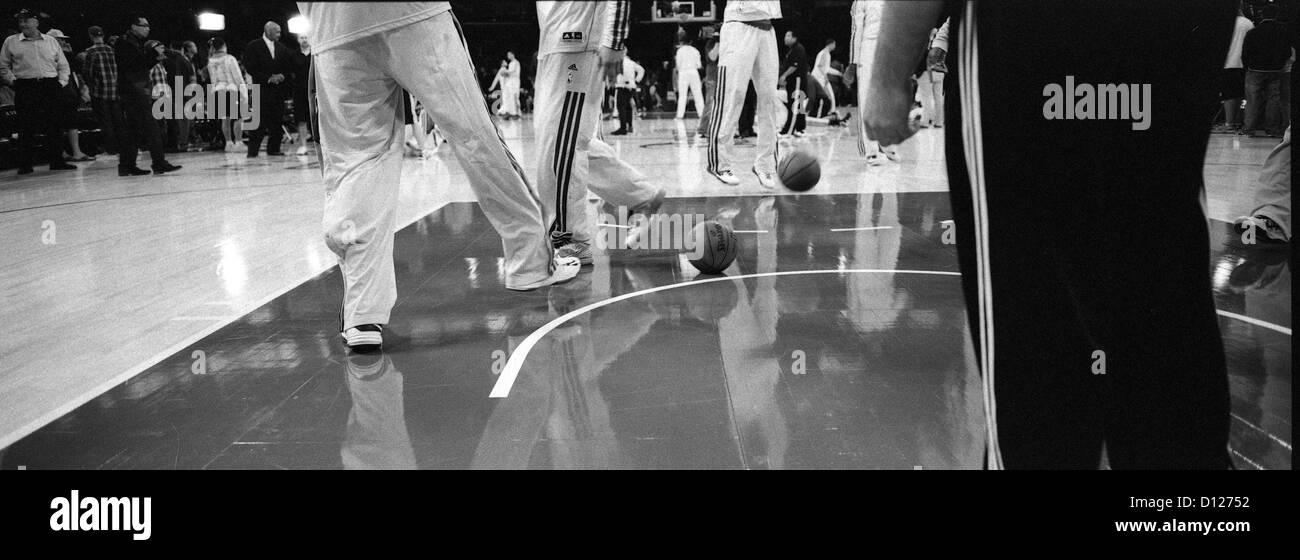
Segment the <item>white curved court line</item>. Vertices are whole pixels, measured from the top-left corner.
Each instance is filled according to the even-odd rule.
[[[960,276],[959,272],[908,270],[847,269],[837,270],[789,271],[716,277],[665,285],[629,293],[589,304],[554,319],[527,336],[511,355],[496,382],[489,396],[491,398],[507,398],[525,359],[537,342],[562,324],[576,317],[604,306],[647,294],[685,286],[698,285],[708,283],[749,278],[809,274],[881,273],[886,274],[916,274],[927,275]],[[1215,309],[1218,314],[1286,334],[1291,336],[1291,329],[1242,315]]]
[[[1269,329],[1290,336],[1292,335],[1292,329],[1246,316],[1226,311],[1215,309],[1219,315],[1239,320],[1251,324]]]
[[[670,284],[624,294],[611,298],[592,303],[556,318],[536,330],[527,336],[511,355],[496,382],[490,394],[490,398],[503,398],[507,397],[529,352],[538,341],[567,321],[604,306],[651,293],[687,286],[760,277],[817,274],[873,273],[886,274],[906,274],[960,276],[959,272],[903,270],[853,269],[844,270],[818,270],[759,273],[733,276],[723,276]]]

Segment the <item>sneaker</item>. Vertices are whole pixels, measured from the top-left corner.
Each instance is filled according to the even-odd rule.
[[[123,169],[119,168],[118,173],[119,177],[130,176],[136,176],[149,175],[151,172],[147,170],[141,169],[137,167],[127,169]]]
[[[225,152],[236,152],[240,150],[237,144],[233,142],[227,142],[225,148]]]
[[[532,283],[518,286],[513,286],[507,285],[506,288],[513,291],[530,291],[551,285],[564,283],[574,278],[580,270],[582,265],[578,258],[570,257],[561,257],[557,256],[552,262],[552,271],[550,276]]]
[[[710,174],[723,183],[729,185],[737,185],[741,182],[733,173],[730,169],[726,169],[719,172],[710,172]]]
[[[295,153],[300,156],[307,155],[308,153],[307,147],[304,145],[298,147]]]
[[[891,149],[887,150],[882,148],[882,153],[886,156],[889,161],[897,162],[900,161],[900,157],[896,151]]]
[[[50,164],[49,169],[53,171],[70,170],[74,170],[78,168],[74,165],[72,165],[65,162],[58,162]]]
[[[590,242],[571,241],[560,247],[556,250],[557,256],[561,258],[572,257],[578,259],[581,265],[588,265],[592,264],[592,252]]]
[[[620,128],[610,133],[612,135],[616,136],[620,136],[628,134],[628,131]]]
[[[775,181],[772,173],[757,170],[756,167],[751,169],[751,170],[758,179],[760,185],[766,189],[771,189],[775,188]]]
[[[383,338],[382,334],[383,326],[375,324],[364,324],[349,328],[340,333],[344,340],[348,348],[356,352],[367,352],[379,350],[382,346]]]
[[[870,166],[880,166],[884,165],[887,161],[886,157],[883,153],[877,152],[867,156],[867,164]]]
[[[159,175],[169,172],[180,170],[183,166],[166,163],[162,164],[164,165],[158,165],[152,166],[153,173]]]
[[[17,175],[23,175],[30,174],[34,172],[33,168],[30,166],[22,166],[18,168]]]
[[[1234,220],[1234,227],[1239,237],[1247,231],[1252,228],[1265,235],[1255,237],[1259,243],[1286,243],[1288,240],[1285,232],[1273,219],[1260,215],[1255,216],[1246,216],[1240,217]]]

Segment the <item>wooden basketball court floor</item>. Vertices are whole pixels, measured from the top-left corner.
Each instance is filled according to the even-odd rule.
[[[823,182],[809,195],[763,192],[746,172],[739,187],[727,187],[703,174],[704,152],[693,121],[642,120],[633,136],[608,138],[621,153],[669,191],[664,211],[707,215],[740,231],[741,253],[725,279],[700,283],[686,260],[670,251],[597,252],[595,265],[570,285],[520,295],[500,288],[498,239],[465,186],[464,173],[446,149],[428,160],[405,159],[396,252],[399,298],[391,328],[396,337],[381,356],[348,356],[336,335],[341,282],[318,231],[323,195],[314,156],[247,159],[242,154],[208,153],[173,156],[186,169],[161,177],[117,178],[111,156],[71,172],[0,176],[0,278],[6,334],[0,342],[0,468],[980,468],[983,449],[982,391],[973,365],[954,247],[941,241],[948,210],[941,130],[924,130],[900,148],[902,162],[874,168],[863,165],[852,129],[810,128],[809,137],[793,142],[822,158]],[[1245,211],[1271,140],[1213,136],[1206,165],[1216,295],[1229,361],[1233,405],[1232,452],[1239,469],[1291,468],[1291,277],[1285,253],[1233,246],[1226,222]],[[501,123],[508,142],[524,162],[537,157],[529,120]],[[1229,278],[1245,264],[1264,270],[1249,286]],[[742,142],[737,161],[753,156]]]

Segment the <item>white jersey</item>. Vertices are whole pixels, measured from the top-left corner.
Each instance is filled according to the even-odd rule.
[[[581,52],[594,51],[601,47],[617,50],[623,50],[623,42],[627,35],[631,2],[626,0],[580,1],[563,1],[545,0],[536,2],[540,36],[538,57],[557,52]]]
[[[855,0],[851,9],[851,22],[852,36],[850,50],[850,63],[860,65],[870,65],[874,58],[874,47],[879,35],[885,2],[884,0]]]
[[[678,70],[684,72],[698,71],[702,67],[700,52],[691,45],[683,45],[677,49],[675,56],[675,63]]]
[[[752,21],[776,19],[782,19],[780,0],[731,0],[727,2],[724,14],[724,21]]]
[[[824,80],[828,74],[830,74],[832,69],[831,64],[832,59],[829,48],[823,48],[816,56],[812,71],[812,74]]]
[[[310,34],[313,49],[318,52],[325,51],[356,40],[421,21],[451,10],[449,1],[429,2],[298,2],[299,12],[310,21]]]

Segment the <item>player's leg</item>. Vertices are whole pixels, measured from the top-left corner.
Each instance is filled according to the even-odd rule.
[[[453,149],[467,176],[482,210],[502,239],[505,260],[506,288],[517,289],[544,281],[551,276],[552,251],[546,242],[541,207],[528,183],[522,168],[501,137],[480,91],[471,60],[454,16],[448,12],[420,22],[399,28],[384,35],[390,73],[421,102]]]
[[[754,47],[755,57],[752,67],[758,108],[755,115],[755,127],[757,134],[756,155],[752,169],[759,174],[760,182],[768,186],[763,180],[764,175],[775,174],[777,161],[777,125],[772,108],[780,105],[776,95],[779,76],[779,60],[775,29],[757,33]],[[790,91],[791,96],[796,92]]]
[[[377,61],[379,55],[378,38],[370,38],[342,47],[314,54],[317,70],[324,180],[327,194],[322,222],[327,246],[337,255],[344,282],[342,332],[363,325],[382,325],[388,323],[396,295],[392,248],[400,175],[401,93],[395,82],[387,77]]]
[[[729,184],[738,184],[739,180],[732,173],[729,151],[744,102],[753,68],[755,39],[759,34],[758,30],[740,22],[727,22],[723,26],[719,49],[718,84],[713,102],[712,126],[707,153],[708,171]]]
[[[703,100],[702,85],[700,78],[697,71],[692,70],[688,75],[688,88],[695,105],[697,116],[701,116],[704,110],[705,105]]]
[[[677,118],[686,118],[686,97],[688,97],[690,86],[690,82],[686,81],[686,74],[681,71],[677,71]]]
[[[587,220],[586,205],[588,178],[588,149],[600,118],[600,64],[595,52],[551,53],[539,59],[537,78],[538,100],[536,135],[539,148],[538,171],[538,190],[548,225],[551,243],[558,248],[573,243],[582,244],[591,242]],[[591,262],[588,255],[583,261]]]
[[[590,142],[588,151],[589,167],[589,189],[608,203],[624,206],[634,210],[652,203],[657,198],[661,200],[664,189],[653,184],[648,177],[619,157],[616,151],[608,144],[599,138],[593,138]]]

